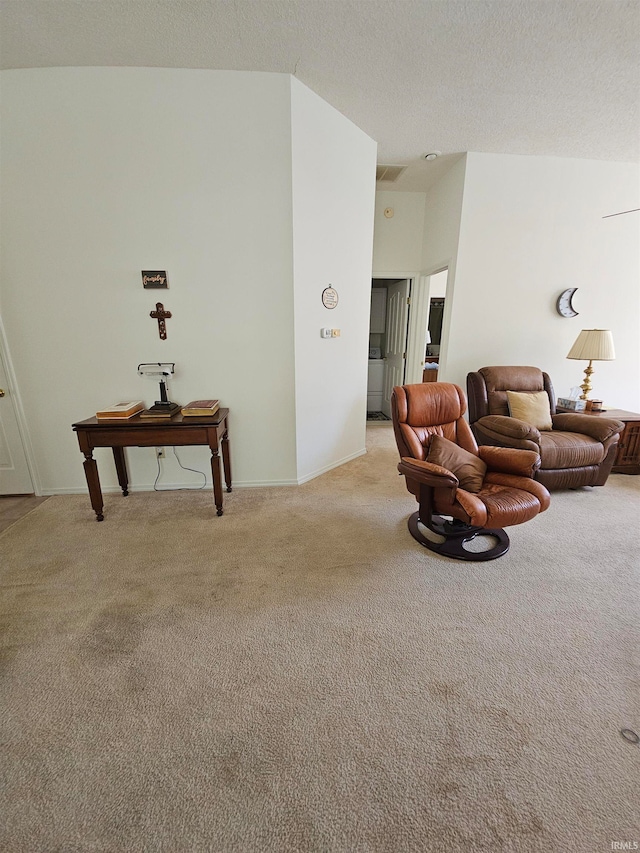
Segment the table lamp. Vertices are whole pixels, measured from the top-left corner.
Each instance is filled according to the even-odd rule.
[[[588,360],[589,364],[585,371],[585,378],[581,387],[583,392],[579,397],[583,400],[587,400],[591,389],[591,376],[593,372],[592,364],[593,360],[615,360],[615,354],[611,330],[590,329],[582,330],[568,353],[567,358],[571,359]]]

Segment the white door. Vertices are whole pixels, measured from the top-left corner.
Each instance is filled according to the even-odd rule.
[[[391,418],[391,409],[390,400],[393,387],[404,384],[409,303],[409,280],[404,280],[388,285],[387,291],[386,353],[385,364],[385,375],[382,410],[387,416]]]
[[[32,494],[34,490],[18,425],[17,417],[0,348],[0,495]]]

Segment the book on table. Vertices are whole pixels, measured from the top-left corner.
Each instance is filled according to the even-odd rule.
[[[114,404],[113,406],[105,408],[96,412],[96,419],[103,420],[128,419],[136,415],[144,409],[144,403],[141,401],[127,401]]]
[[[183,416],[205,416],[214,414],[219,408],[219,401],[216,399],[210,399],[206,400],[200,400],[192,401],[183,407],[182,406],[181,412]]]
[[[140,418],[160,418],[169,419],[175,415],[180,409],[180,405],[169,401],[158,401],[148,409],[144,409],[140,414]]]

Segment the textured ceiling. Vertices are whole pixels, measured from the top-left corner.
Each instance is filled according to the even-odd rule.
[[[383,189],[424,190],[465,151],[629,161],[638,161],[640,136],[640,0],[325,0],[0,0],[0,65],[3,69],[58,66],[139,66],[271,71],[293,74],[378,142],[378,163],[407,164],[398,182],[378,184]],[[435,149],[443,155],[429,163],[422,156]]]

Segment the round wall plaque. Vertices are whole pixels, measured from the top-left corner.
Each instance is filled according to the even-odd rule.
[[[325,308],[332,309],[336,307],[338,303],[338,293],[333,287],[329,286],[323,290],[322,295],[322,302]]]

